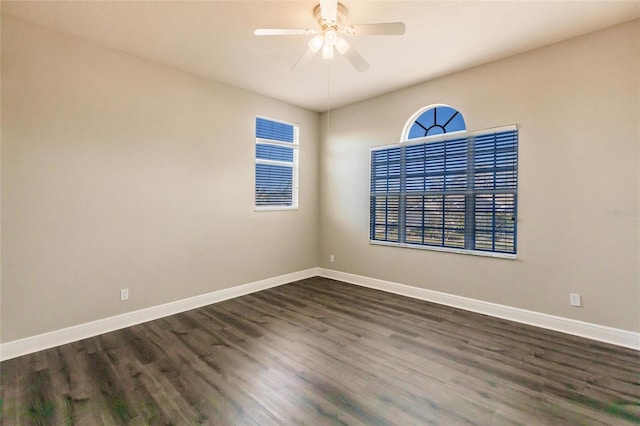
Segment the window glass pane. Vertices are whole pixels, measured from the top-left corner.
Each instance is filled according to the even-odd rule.
[[[256,191],[255,196],[256,202],[256,206],[292,206],[293,176],[293,168],[289,166],[283,166],[257,163],[256,166]]]
[[[467,166],[467,151],[468,141],[465,139],[457,139],[453,140],[444,141],[446,148],[446,171],[459,171],[466,172]]]
[[[413,139],[428,136],[433,136],[447,133],[466,130],[466,127],[463,116],[456,110],[447,106],[439,106],[428,109],[421,113],[410,127],[408,132],[407,139]]]
[[[294,143],[294,126],[289,124],[273,121],[258,117],[256,120],[256,137],[262,139],[268,139]]]
[[[463,117],[462,114],[458,114],[454,116],[446,127],[447,128],[447,132],[462,131],[466,130],[466,125]]]
[[[446,133],[445,129],[444,128],[437,125],[433,125],[433,126],[429,128],[425,135],[426,136],[435,136],[437,135]]]
[[[420,138],[426,136],[426,129],[421,126],[417,125],[419,124],[415,124],[410,127],[409,133],[407,139],[413,139]]]
[[[400,192],[400,175],[401,171],[400,162],[400,148],[393,148],[387,150],[373,151],[371,163],[372,167],[371,180],[371,192]]]
[[[405,231],[406,235],[406,243],[411,244],[423,244],[423,229],[420,227],[412,227],[408,226]]]
[[[464,248],[465,243],[464,242],[464,236],[465,238],[464,230],[449,229],[445,229],[444,232],[445,234],[443,247],[459,248],[461,249]]]
[[[372,233],[371,238],[375,240],[398,242],[399,204],[399,196],[372,196],[371,209]]]
[[[282,161],[292,162],[294,158],[294,152],[293,148],[284,147],[266,144],[257,143],[256,148],[256,158],[260,159]]]
[[[515,194],[481,194],[475,196],[475,249],[504,252],[510,253],[515,252]]]
[[[464,195],[446,195],[444,198],[444,212],[445,210],[444,227],[451,229],[464,229],[465,223],[465,199]]]

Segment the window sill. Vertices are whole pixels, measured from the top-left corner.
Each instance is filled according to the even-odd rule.
[[[300,209],[296,206],[275,206],[273,207],[256,207],[255,206],[254,211],[258,212],[271,211],[291,211]]]
[[[446,247],[429,246],[406,244],[373,240],[369,240],[369,244],[406,248],[424,250],[453,253],[486,257],[490,257],[515,260],[518,255],[507,253],[487,252],[483,251],[459,249]]]

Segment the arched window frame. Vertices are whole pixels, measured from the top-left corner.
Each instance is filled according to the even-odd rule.
[[[453,134],[462,134],[467,132],[466,125],[466,121],[464,121],[464,115],[457,109],[449,105],[445,104],[431,104],[416,111],[409,119],[406,123],[402,131],[400,141],[406,141],[410,140],[409,135],[411,129],[413,125],[421,115],[430,110],[438,108],[445,107],[450,108],[458,113],[462,118],[465,125],[465,130],[458,130],[447,132],[445,128],[444,134],[450,135]],[[437,137],[443,134],[437,134],[439,135],[424,136],[428,138],[431,137]]]

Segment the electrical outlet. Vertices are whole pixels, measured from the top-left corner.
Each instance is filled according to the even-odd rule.
[[[123,302],[123,300],[127,300],[129,297],[129,290],[127,289],[121,289],[120,292],[120,298]]]
[[[334,262],[334,256],[332,253],[330,256],[330,262]]]
[[[570,305],[573,306],[579,307],[582,306],[581,303],[581,295],[576,293],[571,293],[570,296]]]

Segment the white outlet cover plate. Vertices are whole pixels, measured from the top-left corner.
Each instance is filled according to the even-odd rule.
[[[581,306],[581,298],[580,294],[570,294],[570,302],[571,306]]]

